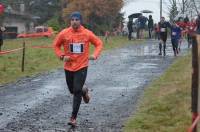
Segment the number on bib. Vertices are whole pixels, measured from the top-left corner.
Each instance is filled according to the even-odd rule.
[[[166,32],[166,29],[165,28],[161,28],[161,32]]]
[[[83,43],[73,43],[71,44],[70,45],[70,52],[80,54],[78,53],[83,53],[83,48],[84,50],[83,46],[84,47]]]

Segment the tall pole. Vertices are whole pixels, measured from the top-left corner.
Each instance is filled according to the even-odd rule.
[[[197,14],[199,13],[195,0],[192,0]]]
[[[198,33],[196,39],[197,37],[197,43],[198,47],[197,45],[198,50],[196,51],[198,51],[197,55],[198,63],[198,101],[197,99],[198,105],[197,103],[198,107],[198,112],[197,110],[199,116],[200,110],[200,60],[199,62],[200,56],[200,36]],[[199,130],[200,126],[199,128],[200,124],[200,123],[197,123],[197,131],[199,131]]]
[[[185,2],[186,1],[182,0],[182,5],[183,3],[182,7],[183,5],[182,9],[182,13],[184,16],[185,10]]]
[[[199,72],[198,69],[199,71],[198,66],[198,47],[196,39],[196,36],[193,36],[192,41],[193,41],[192,46],[192,66],[193,70],[192,75],[192,100],[191,99],[192,103],[192,124],[198,115],[198,77],[199,79],[198,72]],[[192,132],[197,132],[197,127],[195,126]]]
[[[162,16],[162,0],[160,0],[160,20]]]

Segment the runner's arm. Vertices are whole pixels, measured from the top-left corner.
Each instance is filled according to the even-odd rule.
[[[53,44],[54,51],[57,57],[58,56],[61,60],[63,58],[65,54],[63,52],[61,49],[61,48],[63,41],[62,35],[60,32],[56,37]]]
[[[95,35],[91,32],[90,33],[90,39],[91,45],[92,43],[95,47],[94,54],[93,52],[94,59],[97,59],[101,52],[103,47],[103,42],[100,40],[102,39],[100,39]]]
[[[169,27],[171,30],[172,26],[170,23],[170,22],[167,22],[168,29]]]

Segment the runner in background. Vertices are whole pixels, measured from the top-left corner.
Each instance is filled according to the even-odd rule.
[[[186,27],[187,37],[188,44],[188,48],[190,48],[192,44],[192,35],[194,32],[196,28],[196,21],[197,20],[193,19],[191,21],[187,23]]]
[[[187,38],[188,46],[189,49],[192,43],[191,35],[194,31],[196,27],[196,24],[195,19],[193,19],[190,21],[187,15],[184,19],[182,18],[178,19],[180,20],[176,22],[177,24],[182,30],[181,38],[179,44],[179,51],[181,50],[181,46],[182,44],[183,38]]]
[[[159,39],[157,40],[161,39],[159,37],[159,28],[158,24],[155,23],[154,26],[154,34],[155,40]]]
[[[196,29],[195,29],[197,34],[200,34],[200,13],[199,13],[196,20]]]
[[[173,23],[171,27],[171,41],[173,49],[174,55],[175,56],[177,56],[178,52],[179,53],[178,49],[178,45],[181,37],[181,32],[182,32],[180,27],[174,22]]]
[[[160,39],[159,46],[159,52],[160,50],[159,55],[162,55],[162,49],[163,51],[163,55],[166,56],[166,45],[167,35],[168,33],[167,28],[171,28],[171,24],[169,22],[165,21],[165,18],[163,17],[161,17],[161,21],[158,23],[159,27],[159,35]]]
[[[183,37],[184,39],[186,32],[185,34],[186,24],[187,21],[185,20],[184,22],[184,18],[181,17],[177,20],[179,21],[176,21],[177,26],[181,28],[182,32],[181,31],[180,38],[178,44],[178,49],[180,53],[182,43],[183,41]]]

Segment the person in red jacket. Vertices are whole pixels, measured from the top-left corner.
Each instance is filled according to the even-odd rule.
[[[195,31],[196,27],[196,21],[197,20],[193,19],[191,21],[187,23],[186,29],[187,37],[188,45],[188,47],[189,49],[192,44],[192,35]]]
[[[89,59],[94,60],[96,60],[99,56],[101,52],[103,45],[102,41],[92,32],[82,26],[82,17],[80,13],[81,12],[73,12],[70,17],[70,22],[71,26],[63,30],[59,33],[54,41],[54,45],[53,43],[55,53],[58,57],[59,59],[64,61],[64,69],[68,88],[71,94],[73,94],[73,105],[71,117],[68,123],[69,125],[76,126],[76,120],[79,109],[82,99],[82,97],[85,103],[89,103],[90,98],[88,92],[88,88],[83,88],[86,79],[88,66]],[[90,43],[94,45],[95,47],[94,53],[90,56],[89,55],[89,49]],[[62,49],[63,47],[64,51],[60,49]]]

